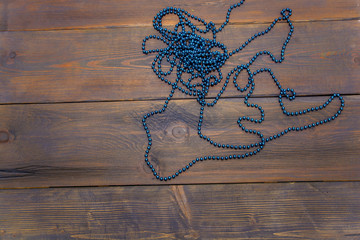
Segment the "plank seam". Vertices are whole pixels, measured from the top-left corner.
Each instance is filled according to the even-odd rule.
[[[167,99],[164,97],[162,98],[158,98],[136,99],[132,99],[110,100],[95,100],[73,101],[65,101],[43,102],[24,102],[4,103],[0,103],[0,106],[13,105],[37,105],[44,104],[42,105],[59,104],[68,104],[89,103],[107,103],[128,102],[138,102],[157,101],[161,101]],[[330,93],[328,94],[306,95],[297,94],[297,97],[302,97],[306,98],[311,97],[327,97],[333,94],[334,93]],[[251,97],[256,99],[261,98],[278,98],[278,95],[258,95]],[[242,95],[244,96],[230,96],[224,97],[221,99],[240,99],[245,97],[247,95]],[[349,94],[340,93],[342,96],[355,97],[360,95],[360,93],[347,93]],[[192,98],[188,97],[190,98],[173,98],[174,101],[183,100],[192,101],[197,98]],[[207,99],[215,99],[215,97],[210,97]]]
[[[66,186],[60,186],[38,187],[20,187],[4,188],[0,188],[0,191],[5,190],[40,189],[53,189],[76,188],[107,188],[130,187],[141,187],[168,186],[166,187],[173,186],[182,186],[186,185],[187,186],[210,185],[236,185],[257,184],[255,185],[264,184],[292,184],[315,183],[355,183],[360,182],[360,178],[359,180],[328,180],[320,181],[322,180],[306,181],[279,181],[257,182],[229,182],[215,183],[217,182],[211,183],[181,183],[177,184],[164,182],[156,184],[134,184],[120,185],[122,184],[116,185],[98,185]]]

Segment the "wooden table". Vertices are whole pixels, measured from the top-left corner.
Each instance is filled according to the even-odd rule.
[[[181,7],[193,14],[218,24],[224,21],[227,9],[234,1],[187,1],[103,0],[2,0],[0,4],[0,89],[0,239],[276,239],[360,239],[360,41],[360,0],[305,0],[301,1],[269,0],[250,0],[232,13],[229,24],[217,37],[230,49],[234,49],[256,32],[265,30],[283,8],[292,8],[295,31],[286,51],[285,60],[282,64],[276,64],[261,56],[251,68],[270,67],[283,86],[296,89],[297,97],[293,102],[285,101],[290,111],[322,104],[333,93],[341,93],[345,100],[345,109],[336,120],[324,125],[301,132],[292,132],[268,144],[261,152],[250,158],[222,161],[212,160],[196,164],[191,170],[170,181],[157,181],[144,161],[144,151],[148,143],[141,121],[143,115],[162,106],[171,88],[163,83],[152,73],[151,65],[154,55],[145,55],[140,51],[143,37],[157,33],[152,26],[152,20],[157,12],[167,6]],[[153,145],[150,158],[158,172],[164,175],[172,173],[199,156],[207,154],[222,154],[239,151],[215,148],[197,136],[197,123],[199,116],[199,105],[194,98],[176,92],[165,113],[148,120],[152,130]],[[235,123],[240,115],[255,116],[259,115],[243,104],[245,93],[240,93],[231,84],[215,107],[205,113],[203,129],[209,136],[231,144],[253,141],[253,137],[241,131]],[[260,74],[256,79],[253,102],[264,107],[266,114],[260,130],[266,135],[274,134],[288,126],[296,126],[332,115],[340,105],[337,99],[324,110],[308,115],[290,118],[282,114],[278,101],[279,91],[268,74]],[[280,22],[269,34],[253,42],[240,53],[229,59],[223,67],[224,74],[239,64],[245,64],[259,50],[269,50],[277,57],[289,28]],[[176,18],[168,17],[163,23],[170,26],[176,24]],[[164,47],[158,41],[149,42],[149,48]],[[220,88],[215,86],[208,97],[215,97]],[[241,75],[242,81],[247,81],[245,75]]]

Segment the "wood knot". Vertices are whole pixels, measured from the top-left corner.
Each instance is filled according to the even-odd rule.
[[[17,55],[16,52],[12,51],[11,53],[10,51],[9,57],[12,59],[14,59],[16,56]]]
[[[185,127],[181,126],[175,126],[172,130],[172,134],[175,138],[179,138],[182,139],[186,137],[187,133],[187,129]]]
[[[360,64],[360,57],[355,57],[354,60],[355,63]]]
[[[179,142],[184,142],[189,139],[189,127],[183,122],[172,122],[168,125],[167,125],[165,131],[164,129],[164,134],[162,137],[162,141],[176,142],[181,143]]]
[[[15,63],[15,59],[17,55],[16,52],[12,51],[11,51],[8,56],[6,60],[6,64],[9,65],[11,65]]]
[[[9,142],[11,137],[9,132],[5,130],[0,130],[0,143],[4,143]]]
[[[178,142],[182,142],[189,138],[189,127],[188,127],[182,122],[176,122],[178,123],[174,123],[167,127],[166,131],[166,135],[170,137],[169,141],[171,139],[174,141]]]

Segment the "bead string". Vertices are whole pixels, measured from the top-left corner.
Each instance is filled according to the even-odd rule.
[[[262,68],[252,72],[250,67],[260,55],[268,55],[273,62],[280,63],[284,62],[285,51],[294,31],[294,27],[290,19],[292,12],[290,8],[282,9],[280,17],[274,19],[268,28],[252,36],[235,50],[229,51],[226,46],[216,40],[216,34],[221,31],[228,24],[232,10],[242,5],[244,0],[229,7],[225,20],[218,29],[214,23],[206,21],[180,8],[167,7],[162,10],[154,17],[153,24],[154,29],[159,32],[160,36],[152,35],[145,37],[142,44],[142,50],[144,54],[156,53],[152,66],[153,71],[161,81],[172,86],[170,93],[161,109],[149,112],[143,116],[142,123],[148,139],[148,144],[144,154],[145,162],[152,171],[154,176],[161,181],[168,181],[187,171],[196,164],[208,160],[218,160],[241,159],[255,155],[261,151],[267,142],[274,140],[290,132],[306,130],[332,121],[340,115],[344,107],[343,97],[338,94],[334,94],[322,105],[297,111],[287,111],[281,99],[286,98],[292,101],[296,96],[294,89],[283,88],[270,68]],[[191,96],[197,96],[197,100],[200,105],[200,111],[197,131],[199,137],[215,147],[239,150],[244,149],[249,151],[245,153],[222,156],[209,155],[196,158],[174,173],[166,177],[160,176],[150,161],[149,156],[152,144],[151,134],[146,122],[151,116],[165,112],[172,97],[176,90]],[[213,107],[221,97],[229,83],[232,76],[234,87],[241,93],[249,90],[244,99],[244,103],[247,107],[259,109],[260,117],[256,119],[245,116],[240,117],[237,122],[240,129],[246,133],[257,135],[260,141],[249,145],[233,145],[216,142],[211,138],[203,134],[201,129],[204,119],[203,113],[206,107]],[[336,98],[341,102],[340,107],[334,115],[319,121],[296,127],[289,127],[274,135],[266,137],[259,131],[245,127],[243,122],[248,121],[259,124],[263,122],[265,117],[265,112],[262,107],[249,101],[255,87],[254,77],[261,72],[268,72],[279,89],[278,101],[283,113],[288,116],[297,116],[324,109]],[[286,21],[290,29],[287,37],[283,44],[279,60],[271,52],[266,50],[257,52],[247,64],[238,65],[228,73],[222,88],[213,101],[207,102],[206,97],[210,88],[220,83],[223,79],[221,68],[229,57],[240,52],[256,39],[268,33],[279,21]],[[178,16],[179,21],[175,26],[173,31],[162,26],[162,18],[170,13]],[[146,50],[146,42],[150,39],[156,39],[168,44],[167,48]],[[237,81],[237,76],[244,70],[248,73],[248,83],[242,88]],[[172,73],[176,66],[177,79],[173,83],[165,77]],[[164,59],[170,64],[170,69],[166,73],[162,69],[161,64]],[[212,32],[213,39],[204,38],[197,33]],[[197,21],[206,28],[201,29],[193,24],[190,19]],[[185,81],[182,77],[183,72],[192,76]],[[192,80],[201,78],[201,83],[192,84]],[[213,48],[219,48],[224,52],[212,51]],[[186,25],[192,31],[186,31]],[[217,72],[218,76],[213,74]]]

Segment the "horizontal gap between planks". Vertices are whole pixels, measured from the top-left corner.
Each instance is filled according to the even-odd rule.
[[[7,190],[30,189],[52,189],[75,188],[100,188],[104,187],[108,188],[127,187],[146,186],[144,187],[159,186],[167,186],[186,185],[190,186],[201,185],[232,185],[259,184],[286,184],[286,183],[290,184],[313,183],[328,183],[345,182],[349,183],[354,182],[360,182],[360,178],[359,180],[331,180],[321,181],[317,180],[311,181],[279,181],[257,182],[237,182],[215,183],[183,183],[173,184],[169,182],[163,182],[156,184],[144,184],[110,185],[91,185],[85,186],[87,185],[77,186],[61,186],[39,187],[22,187],[4,188],[0,188],[0,192],[2,190]]]
[[[93,27],[72,27],[58,28],[36,29],[20,29],[12,30],[6,29],[0,30],[0,34],[2,32],[23,32],[44,31],[58,31],[79,30],[94,30],[109,29],[128,28],[149,27],[151,27],[154,25],[150,24],[137,24],[139,25],[133,24],[135,25],[123,25],[115,26]],[[360,20],[360,16],[355,18],[333,19],[310,20],[295,20],[291,22],[294,23],[300,23],[307,22],[305,23],[314,22],[327,22],[340,21],[338,22],[347,21],[353,21]],[[271,21],[267,21],[257,22],[253,21],[255,22],[240,22],[228,23],[229,26],[244,25],[256,25],[269,24],[273,22]],[[219,25],[223,23],[224,22],[215,22],[215,25]],[[285,24],[285,22],[278,22],[281,24]]]
[[[42,104],[46,105],[55,104],[68,104],[89,103],[105,103],[126,102],[138,102],[155,101],[159,101],[164,100],[168,97],[162,97],[160,98],[136,99],[111,100],[95,100],[73,101],[65,101],[43,102],[27,102],[5,103],[0,103],[0,106],[9,105],[38,105]],[[327,94],[320,94],[308,95],[302,94],[304,95],[297,94],[296,97],[324,97],[333,95],[335,93],[331,93]],[[252,98],[276,98],[279,96],[277,95],[259,95],[255,96],[250,97]],[[242,95],[244,96],[235,96],[221,97],[221,99],[232,99],[243,98],[247,95]],[[187,100],[191,101],[197,99],[194,97],[188,98],[173,98],[170,100]],[[360,94],[360,93],[343,94],[339,93],[342,96],[359,96]],[[210,97],[206,99],[215,99],[215,97]]]

